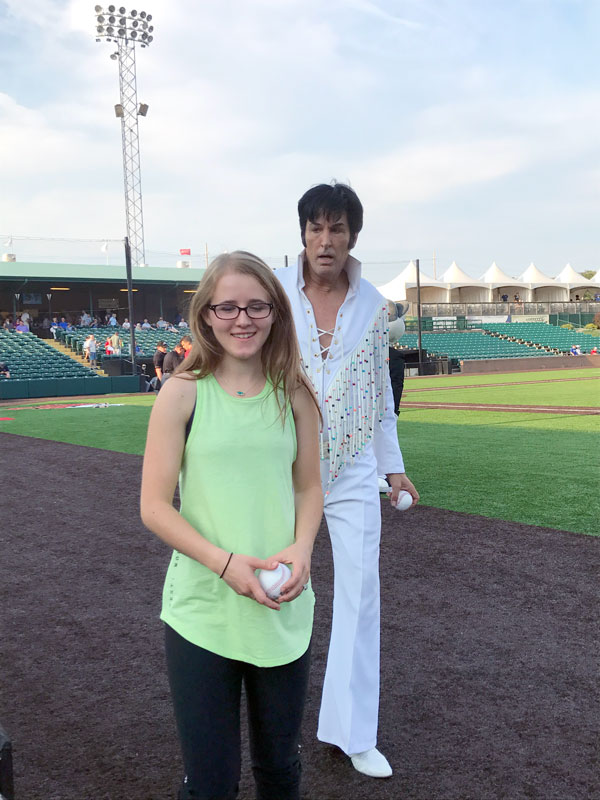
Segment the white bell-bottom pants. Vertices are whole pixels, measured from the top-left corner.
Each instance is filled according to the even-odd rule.
[[[336,745],[349,755],[376,747],[379,702],[380,630],[379,551],[381,525],[381,513],[376,462],[371,447],[361,457],[352,465],[347,465],[329,488],[330,492],[325,498],[324,511],[332,546],[334,569],[334,592],[332,629],[322,696],[317,736],[322,741]],[[322,461],[321,474],[324,485],[327,477],[328,463]]]

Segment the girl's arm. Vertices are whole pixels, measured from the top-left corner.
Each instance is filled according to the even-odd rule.
[[[169,546],[204,565],[220,577],[228,561],[230,553],[208,541],[173,507],[173,498],[180,470],[185,443],[185,427],[194,407],[196,395],[196,381],[185,377],[173,376],[158,393],[150,418],[144,460],[141,493],[141,515],[143,523]],[[273,609],[278,609],[278,604],[268,598],[260,585],[253,571],[262,568],[270,569],[276,567],[276,560],[270,559],[265,561],[241,554],[234,554],[226,568],[223,578],[233,590]]]
[[[294,600],[302,591],[309,579],[313,546],[321,522],[323,511],[323,497],[320,474],[319,437],[319,414],[310,389],[302,384],[295,392],[292,403],[297,436],[297,456],[293,466],[293,481],[295,497],[295,543],[272,558],[293,565],[293,575],[282,588],[282,593],[279,599],[284,602]]]

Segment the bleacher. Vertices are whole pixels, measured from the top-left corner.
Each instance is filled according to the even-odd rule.
[[[422,333],[422,347],[429,355],[434,357],[445,356],[459,361],[464,360],[494,359],[503,358],[524,358],[546,356],[553,354],[541,348],[507,340],[484,334],[483,332],[469,331],[470,332],[436,333]],[[418,335],[413,333],[405,333],[398,343],[399,349],[413,349],[418,347]]]
[[[100,376],[92,369],[84,364],[80,363],[31,333],[21,333],[0,328],[0,362],[7,363],[10,379],[0,375],[0,399],[5,399],[73,396],[139,391],[139,380],[137,376],[124,376],[106,377]]]
[[[592,347],[598,343],[596,338],[567,329],[562,328],[542,322],[496,323],[484,324],[480,326],[489,333],[493,338],[504,337],[501,341],[508,341],[518,343],[527,343],[531,346],[536,346],[550,349],[563,354],[568,353],[572,345],[579,345],[582,353],[589,353]],[[543,354],[538,351],[538,355]]]
[[[97,377],[96,373],[91,368],[76,362],[68,356],[60,352],[32,333],[19,333],[0,329],[0,360],[8,364],[12,379],[18,380],[48,378],[69,378],[73,377],[86,378]]]
[[[130,358],[130,331],[116,326],[103,326],[98,328],[79,327],[69,331],[57,330],[57,336],[60,341],[80,356],[83,352],[83,344],[89,334],[93,333],[97,341],[98,353],[98,361],[102,362],[105,358],[110,358],[114,356],[106,356],[104,347],[107,339],[116,332],[123,341],[121,356]],[[182,329],[176,332],[154,329],[149,330],[135,330],[135,341],[140,350],[135,354],[139,357],[151,358],[156,350],[157,341],[165,341],[171,350],[184,335],[189,334],[189,329]]]

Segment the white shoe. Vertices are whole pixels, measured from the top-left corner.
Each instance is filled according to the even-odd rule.
[[[375,747],[371,749],[357,754],[349,755],[355,769],[360,772],[370,777],[379,778],[386,778],[392,776],[392,769],[389,763],[383,754],[379,752]]]
[[[391,492],[391,487],[388,483],[386,479],[383,477],[379,476],[378,478],[378,482],[379,490],[380,493]]]

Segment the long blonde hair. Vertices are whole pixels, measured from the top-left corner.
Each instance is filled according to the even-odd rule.
[[[264,375],[271,381],[282,415],[293,394],[300,385],[306,386],[317,403],[311,384],[303,372],[299,346],[297,340],[291,307],[286,293],[272,271],[260,258],[246,251],[235,251],[217,256],[208,267],[191,301],[189,309],[189,324],[194,337],[191,352],[175,372],[197,379],[205,378],[216,371],[223,357],[223,349],[214,335],[212,328],[205,320],[218,280],[229,271],[254,277],[267,293],[272,304],[273,323],[268,337],[261,350],[261,362]]]

